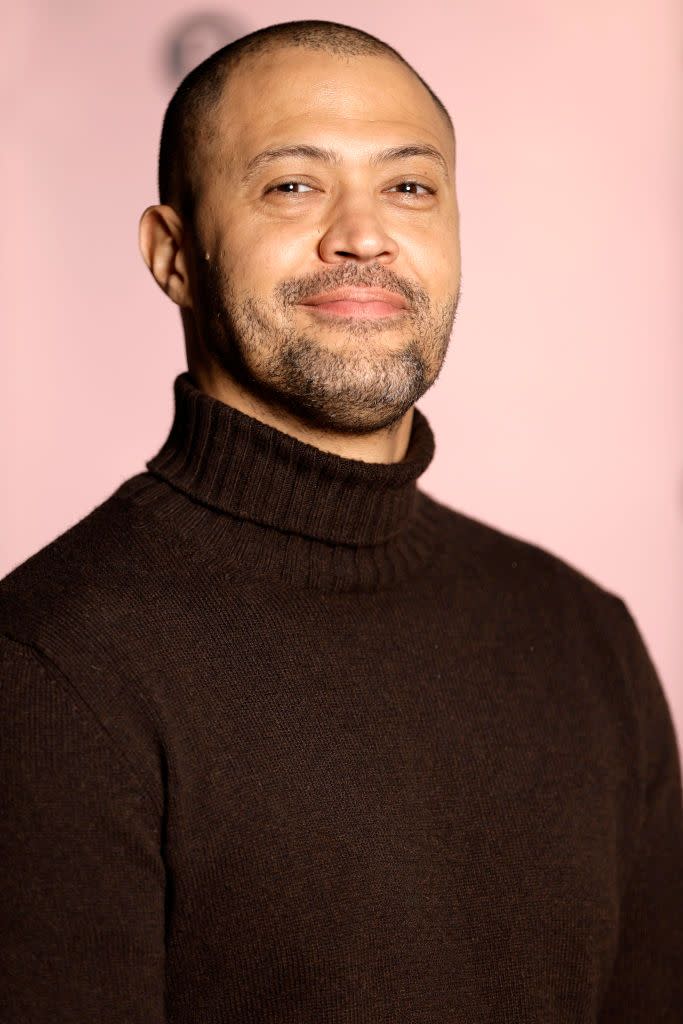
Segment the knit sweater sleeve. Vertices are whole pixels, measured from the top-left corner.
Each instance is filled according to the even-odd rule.
[[[625,895],[620,912],[620,937],[613,971],[600,1018],[600,1024],[642,1024],[656,1021],[660,1024],[679,1024],[683,1019],[683,805],[679,751],[669,706],[649,653],[626,605],[618,598],[623,627],[621,651],[622,663],[631,687],[640,740],[640,827],[626,881]]]
[[[3,1024],[61,1024],[91,1021],[100,1024],[161,1024],[164,1020],[164,868],[160,853],[160,815],[126,760],[119,755],[113,741],[75,691],[29,648],[0,638],[0,713],[2,719],[0,861],[0,1001]]]

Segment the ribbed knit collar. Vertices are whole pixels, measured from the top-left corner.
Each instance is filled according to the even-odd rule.
[[[400,534],[414,514],[418,497],[417,480],[431,462],[434,452],[434,437],[425,416],[415,407],[411,435],[405,458],[399,463],[379,464],[344,458],[321,450],[257,420],[199,390],[187,372],[179,375],[174,382],[175,412],[170,434],[159,452],[146,464],[149,471],[201,504],[234,517],[287,532],[332,543],[351,545],[381,544]]]

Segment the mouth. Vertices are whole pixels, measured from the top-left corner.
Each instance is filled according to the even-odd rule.
[[[303,300],[300,304],[315,313],[330,317],[373,319],[395,317],[405,313],[408,307],[404,297],[398,293],[382,289],[358,287],[348,287],[315,295]]]

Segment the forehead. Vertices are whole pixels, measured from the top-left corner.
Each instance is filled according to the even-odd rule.
[[[292,141],[343,144],[346,139],[351,144],[397,145],[421,140],[439,148],[450,163],[454,160],[453,141],[446,119],[418,78],[397,60],[383,56],[340,56],[325,52],[299,47],[282,49],[248,58],[231,74],[222,98],[215,111],[214,138],[220,154],[242,161],[265,147]]]

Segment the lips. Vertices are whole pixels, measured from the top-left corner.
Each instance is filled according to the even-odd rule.
[[[304,300],[300,304],[324,315],[333,316],[372,318],[396,316],[407,310],[407,304],[403,296],[398,293],[383,289],[358,287],[347,287],[317,294]]]

